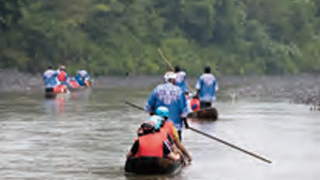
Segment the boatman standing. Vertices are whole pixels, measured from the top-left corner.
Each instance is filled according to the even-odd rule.
[[[179,66],[175,66],[175,72],[177,77],[176,78],[176,82],[175,84],[180,87],[183,91],[183,92],[188,93],[189,93],[189,89],[186,83],[186,73],[183,71],[181,71]]]
[[[51,66],[49,66],[47,70],[43,73],[43,78],[46,90],[46,91],[48,90],[52,90],[52,92],[54,88],[58,85],[59,85],[59,83],[57,79],[58,73],[57,71],[53,70]]]
[[[201,110],[202,109],[207,108],[212,106],[212,101],[215,101],[216,99],[216,91],[218,91],[218,84],[215,77],[214,76],[211,72],[211,68],[209,67],[205,67],[204,70],[204,72],[200,77],[197,82],[196,86],[197,92],[196,96],[199,97]]]
[[[150,112],[148,113],[154,114],[157,108],[161,106],[167,107],[169,110],[169,121],[172,121],[177,129],[178,131],[180,141],[181,139],[181,133],[183,128],[183,124],[186,120],[186,115],[189,113],[187,105],[187,100],[182,90],[182,89],[175,85],[176,74],[173,72],[167,72],[164,76],[165,83],[158,85],[152,92],[145,107],[145,111]]]

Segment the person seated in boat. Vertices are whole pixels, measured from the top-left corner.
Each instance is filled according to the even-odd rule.
[[[156,133],[160,133],[163,137],[163,139],[169,146],[172,151],[174,148],[174,142],[170,134],[169,133],[169,132],[163,130],[161,127],[163,123],[163,117],[156,115],[151,115],[148,119],[148,121],[153,121],[155,124],[155,131]]]
[[[147,121],[152,121],[155,125],[154,124],[155,128],[155,132],[159,132],[160,131],[160,127],[162,123],[162,117],[157,115],[150,115],[150,116]],[[140,136],[142,136],[148,134],[148,130],[147,132],[144,132],[140,125],[137,131],[138,138]],[[173,141],[170,136],[170,135],[169,133],[167,137],[171,139],[168,139],[170,143],[173,143]],[[169,143],[168,145],[170,145]]]
[[[212,101],[215,101],[216,99],[216,91],[218,91],[218,83],[216,79],[212,73],[211,72],[211,68],[209,67],[205,67],[204,69],[204,73],[201,75],[196,84],[197,93],[196,96],[199,97],[200,103],[200,107],[201,109],[208,108],[212,106]]]
[[[61,84],[65,85],[66,87],[68,80],[69,80],[68,75],[66,71],[66,69],[64,65],[61,65],[57,71],[58,71],[58,75],[57,78]]]
[[[153,121],[146,121],[141,124],[140,127],[143,131],[144,135],[143,136],[139,136],[137,140],[134,143],[127,155],[127,159],[133,157],[159,157],[161,158],[166,157],[170,159],[175,161],[179,161],[180,160],[180,156],[176,154],[174,154],[168,145],[163,139],[161,135],[159,133],[155,133],[155,125]]]
[[[87,71],[85,70],[78,70],[76,75],[75,78],[80,86],[90,86],[90,77]]]
[[[176,147],[186,156],[187,156],[189,162],[193,161],[191,156],[186,149],[181,143],[177,130],[174,125],[172,121],[168,120],[169,118],[169,112],[168,108],[164,106],[159,106],[156,111],[156,115],[157,115],[163,118],[162,119],[160,126],[160,129],[165,132],[169,133],[169,134],[173,141]]]
[[[170,148],[175,154],[179,154],[182,160],[185,165],[187,164],[185,159],[184,155],[180,149],[178,149],[170,134],[166,129],[162,128],[165,120],[164,119],[163,117],[156,115],[151,115],[148,120],[151,121],[153,121],[155,124],[155,133],[159,133],[162,137],[164,141],[168,144]],[[178,138],[177,131],[176,133],[176,134]]]

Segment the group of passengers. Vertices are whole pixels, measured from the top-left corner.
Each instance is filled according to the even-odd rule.
[[[166,157],[175,161],[182,160],[186,163],[184,156],[186,156],[189,162],[192,160],[191,156],[183,145],[181,144],[177,130],[174,125],[173,122],[168,120],[169,116],[169,112],[168,108],[164,106],[157,107],[156,113],[149,117],[147,121],[143,122],[140,126],[137,131],[138,139],[134,143],[131,149],[127,155],[127,158],[144,156],[151,157]]]
[[[197,81],[196,88],[196,92],[189,100],[189,89],[186,83],[186,72],[181,71],[179,67],[175,67],[175,72],[168,71],[164,76],[164,83],[158,85],[152,92],[144,109],[150,114],[150,117],[139,126],[138,131],[138,138],[134,143],[127,155],[127,158],[144,156],[151,157],[165,157],[177,161],[181,160],[186,163],[185,156],[190,163],[193,160],[186,148],[181,144],[183,123],[187,129],[188,125],[186,118],[187,114],[193,111],[210,107],[215,99],[216,92],[218,89],[218,85],[216,79],[211,73],[210,67],[205,67],[204,72]]]
[[[66,70],[65,66],[61,65],[58,70],[54,70],[50,65],[48,68],[43,74],[43,78],[46,90],[53,90],[54,92],[63,93],[67,91],[67,87],[77,88],[82,87],[90,86],[91,82],[90,81],[90,77],[87,71],[85,70],[78,70],[76,76],[70,79]]]

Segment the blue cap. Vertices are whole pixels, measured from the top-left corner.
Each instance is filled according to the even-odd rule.
[[[155,125],[156,126],[154,126],[156,130],[160,129],[162,122],[162,117],[161,117],[157,115],[153,115],[149,117],[148,121],[153,121]]]
[[[169,112],[168,108],[164,106],[161,106],[156,109],[156,113],[158,116],[165,117],[169,117]]]

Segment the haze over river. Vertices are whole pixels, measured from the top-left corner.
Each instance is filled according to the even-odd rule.
[[[190,121],[190,126],[220,138],[271,160],[273,164],[269,164],[215,141],[186,129],[183,133],[183,143],[193,156],[193,162],[175,176],[126,176],[123,169],[126,154],[136,136],[136,130],[139,124],[148,117],[146,113],[124,104],[125,99],[144,107],[151,89],[107,89],[102,88],[93,90],[87,94],[83,92],[66,97],[53,100],[45,100],[42,94],[36,93],[23,94],[19,93],[0,93],[0,179],[7,180],[110,180],[155,179],[192,180],[200,179],[215,180],[320,180],[320,111],[309,111],[309,106],[293,104],[285,100],[254,98],[236,99],[233,103],[229,98],[219,99],[216,105],[220,113],[220,119],[215,122],[204,122]]]

